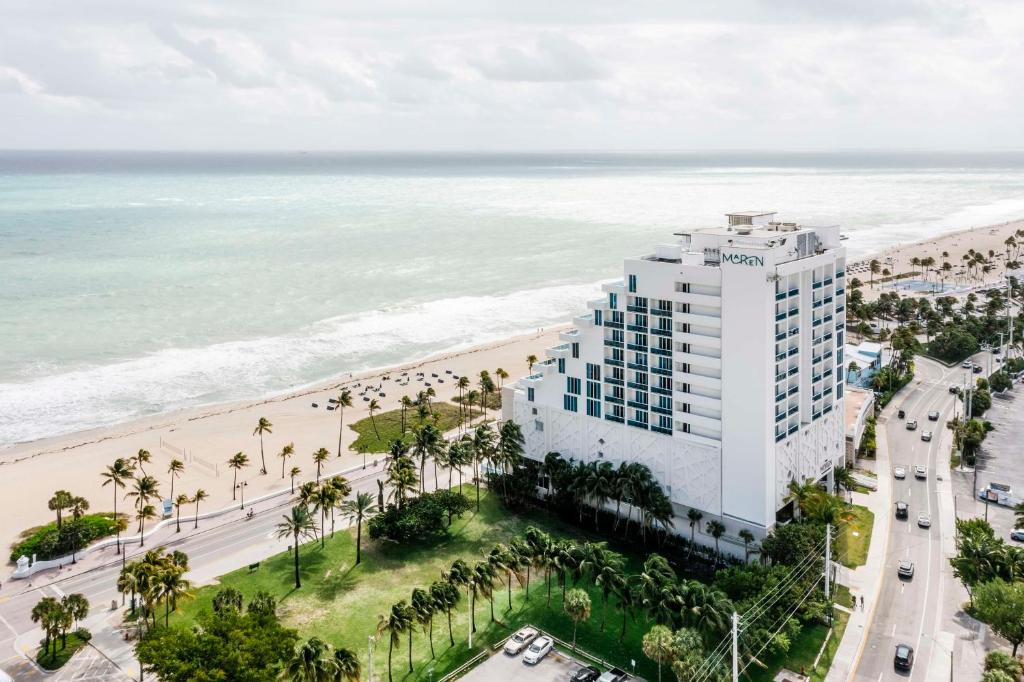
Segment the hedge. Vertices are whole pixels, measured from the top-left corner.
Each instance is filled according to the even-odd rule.
[[[26,556],[30,558],[35,554],[37,560],[49,560],[70,554],[73,550],[80,550],[96,540],[113,535],[117,532],[117,523],[112,513],[98,513],[81,516],[77,521],[70,519],[64,521],[59,532],[55,522],[25,531],[19,541],[12,546],[10,561],[15,563],[19,557]]]

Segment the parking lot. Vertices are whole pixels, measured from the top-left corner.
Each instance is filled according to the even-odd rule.
[[[1024,498],[1024,453],[1019,445],[1024,442],[1024,385],[1016,383],[1006,398],[994,397],[991,408],[983,416],[996,428],[987,436],[978,459],[977,488],[983,488],[994,482],[1012,486],[1012,496]],[[985,503],[977,499],[977,494],[974,484],[975,477],[973,472],[963,473],[954,470],[952,476],[959,518],[985,517]],[[1012,509],[998,504],[988,504],[988,519],[999,537],[1009,540],[1009,534],[1014,524],[1014,514]]]
[[[557,650],[553,650],[536,665],[524,664],[522,655],[510,656],[499,651],[469,672],[462,679],[472,682],[565,682],[579,669],[584,666]]]

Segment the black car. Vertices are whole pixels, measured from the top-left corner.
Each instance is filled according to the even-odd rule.
[[[894,659],[894,664],[897,669],[909,671],[912,668],[914,659],[914,649],[908,645],[903,644],[899,644],[896,648]]]
[[[908,504],[903,501],[898,501],[895,505],[895,515],[897,519],[908,519]]]
[[[570,681],[573,682],[592,682],[596,680],[600,677],[601,673],[596,667],[591,666],[587,666],[578,670],[571,676]]]

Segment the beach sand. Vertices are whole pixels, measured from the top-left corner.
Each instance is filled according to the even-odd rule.
[[[338,412],[325,410],[329,398],[337,395],[339,387],[381,383],[381,377],[390,375],[392,380],[383,382],[384,399],[375,395],[386,410],[396,409],[403,394],[413,397],[424,385],[414,380],[402,389],[395,382],[403,371],[440,375],[444,383],[432,381],[438,400],[449,401],[457,390],[446,370],[475,379],[481,370],[503,368],[516,380],[527,372],[526,356],[532,353],[544,360],[544,348],[558,344],[558,333],[567,326],[454,352],[388,369],[324,382],[313,387],[269,399],[206,407],[143,419],[115,426],[23,444],[0,450],[0,476],[4,493],[0,498],[0,544],[6,551],[23,529],[52,520],[47,501],[55,490],[65,489],[89,499],[92,511],[109,511],[112,507],[113,490],[101,487],[100,472],[118,457],[131,457],[142,447],[152,452],[153,462],[145,468],[161,482],[161,492],[167,497],[170,489],[167,468],[172,458],[186,459],[185,473],[175,482],[175,493],[191,494],[202,487],[210,496],[201,509],[209,511],[227,506],[232,500],[232,474],[225,461],[237,451],[245,451],[252,463],[239,477],[248,484],[245,496],[250,499],[281,488],[288,483],[281,478],[281,460],[276,456],[284,444],[294,442],[296,455],[286,465],[301,467],[306,481],[314,475],[311,453],[322,446],[335,453],[338,435]],[[917,243],[894,246],[873,257],[893,259],[895,273],[911,270],[910,258],[934,256],[939,264],[948,259],[959,270],[961,256],[969,247],[987,254],[990,248],[1000,257],[1005,257],[1004,239],[1024,226],[1024,220],[976,228]],[[273,423],[273,433],[264,437],[268,474],[260,476],[260,442],[252,433],[260,416]],[[340,459],[332,456],[326,471],[336,471],[362,463],[362,455],[345,451]],[[367,416],[367,405],[354,389],[354,407],[345,411],[346,426]],[[357,434],[345,426],[343,446],[348,447]],[[877,295],[883,287],[864,287],[866,297]],[[868,282],[868,276],[857,272],[851,259],[850,274]],[[988,277],[995,282],[1002,274],[1001,266]],[[14,566],[0,567],[0,575],[6,576]],[[119,510],[125,507],[122,491],[118,501]],[[566,310],[567,319],[580,311]]]

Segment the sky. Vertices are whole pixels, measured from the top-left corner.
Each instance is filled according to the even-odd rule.
[[[180,0],[0,0],[0,149],[333,150],[473,150],[862,149],[1024,149],[1024,7],[1022,0],[629,0],[246,0],[242,2]]]

